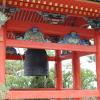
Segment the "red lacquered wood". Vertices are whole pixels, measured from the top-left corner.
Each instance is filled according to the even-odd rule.
[[[95,53],[85,52],[79,52],[76,54],[80,57],[87,56]],[[64,55],[60,57],[62,59],[60,60],[72,59],[72,54],[67,54],[69,55]]]
[[[66,0],[61,1],[63,0],[47,0],[46,3],[42,2],[38,3],[38,1],[32,1],[34,2],[30,1],[26,2],[25,1],[23,2],[22,0],[22,3],[24,4],[20,5],[20,1],[18,0],[7,0],[7,5],[14,7],[23,8],[21,9],[27,8],[25,9],[33,11],[32,10],[34,9],[38,11],[43,11],[55,13],[67,14],[70,15],[79,16],[84,17],[82,16],[92,17],[96,18],[96,17],[100,17],[99,11],[100,7],[100,5],[98,4],[88,2],[80,1],[76,1],[76,0],[74,1],[70,0],[72,1]],[[56,10],[56,7],[60,8],[59,9],[63,8],[63,10]],[[49,9],[45,9],[47,8],[44,6],[49,6]],[[56,3],[59,5],[55,6],[55,4]],[[94,10],[90,11],[91,7],[92,9]],[[68,9],[67,13],[66,10],[66,9]],[[0,2],[1,4],[2,0]],[[33,6],[30,5],[33,4]],[[53,9],[50,8],[54,7],[53,8]],[[80,8],[83,7],[83,9]],[[76,10],[77,12],[77,13],[75,12]],[[83,13],[86,12],[86,14]],[[67,7],[65,6],[68,5]],[[89,11],[89,15],[88,13]],[[96,10],[98,11],[95,11]],[[98,13],[98,16],[97,15]]]
[[[6,55],[6,46],[16,47],[23,48],[32,48],[43,49],[56,50],[56,57],[48,57],[48,59],[52,61],[56,61],[56,88],[52,89],[48,88],[40,89],[26,89],[22,90],[20,89],[14,90],[10,90],[7,94],[7,99],[32,99],[49,98],[47,99],[56,98],[57,100],[61,100],[65,98],[75,98],[75,100],[81,100],[81,98],[86,97],[98,97],[99,99],[100,100],[100,34],[96,32],[98,31],[97,30],[80,27],[85,24],[83,19],[81,20],[82,17],[100,18],[100,4],[98,3],[85,2],[82,0],[31,0],[0,0],[0,4],[6,5],[12,7],[16,7],[21,8],[21,10],[13,15],[6,24],[7,28],[8,29],[2,28],[0,28],[0,85],[4,83],[5,81],[5,61],[6,59],[21,60],[20,56],[15,56],[7,55],[7,58]],[[89,39],[94,37],[94,33],[96,34],[95,37],[95,46],[87,46],[70,44],[66,44],[48,43],[42,43],[29,41],[17,40],[13,40],[7,39],[5,38],[6,34],[6,31],[9,32],[23,33],[32,28],[34,26],[35,26],[39,28],[41,32],[45,35],[51,35],[63,37],[64,35],[73,31],[77,32],[80,36],[81,38],[85,38]],[[98,89],[96,90],[81,90],[80,73],[80,64],[79,57],[82,56],[89,54],[93,54],[91,53],[96,53],[96,63],[97,83]],[[69,90],[63,89],[62,80],[62,71],[61,60],[65,60],[67,57],[67,59],[72,58],[73,68],[74,89],[73,90]],[[70,20],[65,22],[65,26],[63,25],[51,25],[45,24],[45,20],[36,13],[38,11],[44,11],[54,13],[58,13],[68,15]],[[65,50],[74,51],[73,54],[61,57],[60,52],[61,50]],[[73,19],[73,21],[76,19],[74,26],[72,28],[73,24],[69,22]],[[76,18],[73,18],[71,20],[71,16]],[[22,56],[23,60],[25,56]],[[35,16],[34,12],[35,13],[37,14]]]
[[[6,34],[6,28],[1,27],[0,30],[0,85],[3,85],[5,82],[5,65],[6,61],[5,63],[6,57],[6,36],[5,38]]]
[[[25,58],[25,56],[21,55],[13,55],[7,54],[6,59],[9,60],[24,60]],[[48,57],[48,60],[51,61],[55,61],[55,57]]]
[[[18,32],[23,33],[27,31],[33,27],[33,26],[38,27],[43,34],[49,35],[64,36],[64,35],[69,33],[73,31],[73,32],[77,32],[77,35],[78,33],[81,37],[86,38],[93,38],[94,37],[94,33],[95,33],[97,32],[93,29],[88,29],[76,27],[67,26],[59,25],[51,25],[42,23],[38,23],[28,22],[17,21],[11,20],[13,21],[8,21],[7,24],[7,30],[10,31]]]
[[[96,68],[97,82],[97,87],[99,90],[100,92],[100,33],[98,31],[98,34],[95,34],[95,38],[96,52]],[[100,97],[97,99],[100,100]]]
[[[99,96],[100,98],[100,94],[99,90],[41,90],[35,91],[31,90],[25,91],[27,90],[23,91],[25,90],[19,90],[21,91],[17,90],[19,91],[15,90],[16,91],[13,90],[11,91],[9,91],[7,95],[7,98],[10,99],[24,99],[22,98],[27,99],[31,99],[36,98],[34,99],[38,98],[36,99],[43,98],[50,98],[48,99],[53,98],[74,98],[89,97],[98,97]]]
[[[29,41],[17,40],[13,40],[7,39],[6,42],[7,46],[10,46],[22,48],[33,48],[42,49],[57,50],[68,50],[73,51],[88,52],[96,52],[96,47],[94,46],[86,46],[80,45],[68,44],[64,44],[50,43],[37,42]]]
[[[78,54],[78,52],[73,52],[72,56],[72,60],[73,70],[73,88],[77,90],[80,90],[81,88],[81,80],[80,73],[81,75],[80,70],[80,58]],[[82,98],[76,98],[73,100],[82,100]]]
[[[56,89],[58,90],[62,90],[63,88],[63,84],[62,71],[62,66],[60,57],[61,53],[60,49],[59,51],[56,51],[56,59],[55,66],[55,70],[56,76],[55,74],[56,78],[55,80],[56,82]],[[58,98],[55,100],[62,100],[64,99]]]

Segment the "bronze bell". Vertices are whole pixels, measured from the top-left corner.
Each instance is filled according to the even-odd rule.
[[[24,70],[24,75],[27,76],[47,76],[48,74],[48,68],[49,70],[48,65],[48,59],[46,51],[42,49],[28,49],[25,54]]]

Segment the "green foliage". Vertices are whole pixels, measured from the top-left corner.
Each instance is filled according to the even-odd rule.
[[[31,83],[30,87],[35,88],[53,88],[54,87],[53,80],[48,77],[47,78],[43,76],[36,76],[38,77],[33,77],[32,82],[31,80],[32,85]]]
[[[72,78],[72,73],[73,72],[69,71],[66,73],[64,70],[63,75],[63,87],[66,88],[72,88],[73,84],[72,83],[73,79]]]
[[[81,69],[81,73],[82,87],[84,89],[95,89],[97,87],[95,86],[96,80],[96,76],[91,70],[85,69]]]
[[[96,62],[96,58],[95,55],[90,55],[92,56],[88,56],[88,61],[89,63]]]
[[[22,66],[23,62],[19,61],[7,61],[7,65],[6,66],[7,70],[6,74],[7,72],[6,79],[6,85],[7,87],[16,88],[43,88],[48,87],[46,88],[51,88],[55,87],[55,72],[53,68],[51,69],[50,70],[49,75],[46,79],[46,77],[31,77],[19,76],[17,72],[23,71],[23,67]],[[85,69],[81,69],[81,73],[82,87],[84,89],[94,89],[97,87],[95,86],[96,80],[96,76],[91,70]],[[63,74],[63,84],[64,88],[72,88],[73,86],[72,70],[69,69],[71,69],[71,65],[69,64],[68,66],[64,66],[65,71],[64,69]],[[94,100],[96,99],[90,98],[86,98],[83,100]],[[5,92],[4,92],[5,94],[7,93]]]
[[[12,88],[37,88],[50,87],[54,87],[54,72],[50,71],[49,75],[47,78],[40,76],[42,77],[34,77],[36,76],[31,77],[27,77],[23,76],[23,74],[21,76],[18,74],[23,73],[23,72],[22,62],[20,61],[7,61],[6,65],[7,71],[6,80],[7,86],[11,87]],[[52,79],[53,77],[53,81]]]
[[[81,69],[81,77],[82,89],[95,89],[96,87],[96,76],[91,70],[85,69]],[[72,71],[67,71],[69,72],[63,71],[63,84],[64,88],[72,88],[73,86],[73,80],[72,75],[73,77]]]
[[[32,77],[29,77],[19,76],[7,75],[6,80],[7,87],[8,86],[12,88],[30,88],[30,84],[31,84]]]
[[[0,27],[5,24],[8,19],[8,18],[1,10],[0,12]]]
[[[7,72],[6,73],[10,75],[16,75],[16,72],[22,70],[23,68],[23,61],[15,61],[11,60],[6,62],[6,66]]]
[[[4,100],[6,96],[9,89],[6,85],[2,85],[1,87],[0,85],[0,100]]]
[[[55,56],[55,54],[54,50],[46,50],[46,51],[49,57],[50,56]]]

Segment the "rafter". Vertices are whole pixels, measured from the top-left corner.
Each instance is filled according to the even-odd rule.
[[[69,15],[82,16],[93,17],[97,18],[95,17],[100,17],[100,4],[97,4],[89,2],[78,1],[72,0],[68,1],[70,0],[62,0],[64,1],[60,0],[45,0],[47,1],[35,0],[30,1],[28,0],[7,0],[7,5],[14,7],[22,8],[26,8],[28,10],[32,10],[34,9],[40,11],[52,12],[56,13],[60,13]],[[0,1],[1,3],[2,1],[2,0]]]

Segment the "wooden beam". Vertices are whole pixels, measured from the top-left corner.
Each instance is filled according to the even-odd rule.
[[[84,2],[76,0],[72,1],[74,0],[69,0],[71,1],[67,0],[68,1],[64,0],[63,1],[61,0],[49,0],[51,1],[47,0],[46,2],[40,1],[41,2],[35,1],[33,2],[29,1],[31,2],[27,1],[29,2],[25,1],[13,0],[7,0],[6,4],[9,6],[13,7],[17,7],[22,9],[25,8],[28,10],[32,10],[34,9],[38,11],[52,12],[57,13],[65,14],[70,15],[80,16],[84,17],[85,16],[89,17],[93,17],[97,18],[95,17],[100,17],[99,10],[100,12],[100,6],[99,4],[95,4],[94,2],[94,4],[89,2]],[[0,3],[3,1],[4,0],[1,0]],[[56,9],[57,7],[58,9],[58,10]],[[91,8],[92,10],[92,11],[90,10]],[[48,5],[48,9],[47,7]]]
[[[6,35],[6,28],[2,27],[0,29],[0,85],[3,85],[5,82],[5,76],[6,78],[5,73],[5,68],[6,54],[6,37],[5,39]]]
[[[40,49],[55,50],[66,50],[73,51],[88,52],[96,52],[96,47],[94,46],[86,46],[80,45],[68,44],[64,44],[50,43],[37,42],[29,41],[17,40],[13,40],[7,39],[6,41],[6,45],[9,46],[13,47],[26,48],[35,48]]]
[[[64,35],[73,31],[78,33],[81,37],[86,38],[93,38],[94,37],[94,33],[96,33],[96,31],[92,29],[87,29],[76,27],[66,26],[60,25],[56,25],[42,24],[31,23],[19,21],[11,20],[13,21],[8,21],[7,24],[7,29],[8,31],[17,32],[22,32],[22,33],[27,31],[33,27],[39,27],[40,31],[44,33],[45,34],[49,35],[53,35],[64,36]]]
[[[100,93],[99,90],[36,90],[38,91],[29,90],[25,91],[27,90],[19,90],[21,91],[17,90],[19,91],[15,90],[11,90],[13,91],[9,91],[7,95],[7,99],[33,99],[34,98],[35,99],[50,98],[48,99],[53,98],[73,98],[88,97],[100,97]]]
[[[55,69],[55,81],[56,85],[55,83],[56,86],[55,86],[57,90],[62,90],[63,88],[63,83],[62,70],[62,66],[60,57],[61,53],[61,52],[62,51],[58,50],[55,52],[56,56]],[[64,100],[62,98],[58,98],[55,100]]]
[[[78,52],[74,52],[72,53],[73,57],[72,55],[72,59],[73,73],[73,89],[79,90],[83,89],[81,87],[81,76],[80,63],[80,58],[78,54]],[[73,100],[82,100],[82,98],[76,98]]]
[[[100,92],[100,33],[98,31],[98,34],[95,34],[95,39],[96,51],[97,51],[96,54],[96,68],[97,82],[97,87]],[[97,99],[100,100],[100,97]]]
[[[78,52],[78,54],[76,54],[80,57],[91,55],[96,53],[91,52],[93,53],[87,52]],[[72,54],[67,54],[69,55],[64,55],[60,57],[62,61],[63,60],[72,59]]]
[[[22,55],[11,55],[7,54],[6,57],[7,60],[20,60],[24,59],[24,56]],[[66,55],[60,56],[60,59],[63,60],[72,59],[72,54],[70,54]],[[94,54],[94,53],[83,52],[79,52],[78,55],[80,57],[86,56]],[[51,61],[55,61],[55,57],[48,57],[48,60]]]
[[[25,58],[25,56],[21,55],[11,55],[7,54],[6,59],[9,60],[24,60]],[[55,61],[55,57],[48,57],[48,60],[51,61]]]

